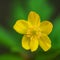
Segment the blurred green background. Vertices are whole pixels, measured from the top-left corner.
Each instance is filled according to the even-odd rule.
[[[0,60],[60,60],[60,1],[58,0],[0,0]],[[47,19],[48,20],[52,22],[54,27],[53,26],[53,30],[52,32],[49,36],[52,42],[52,47],[49,51],[45,52],[40,48],[35,52],[32,53],[32,52],[24,50],[21,45],[21,41],[22,35],[18,34],[13,28],[13,26],[18,19],[23,19],[27,20],[28,14],[30,11],[34,11],[38,13],[40,15],[41,19],[41,21],[43,21]]]

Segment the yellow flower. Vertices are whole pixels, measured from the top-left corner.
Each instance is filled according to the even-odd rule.
[[[31,11],[28,16],[28,21],[24,20],[18,20],[13,27],[18,33],[23,34],[24,34],[23,38],[22,39],[22,47],[27,50],[31,50],[31,52],[36,51],[39,45],[44,51],[45,51],[49,50],[51,47],[51,41],[49,37],[48,36],[51,32],[53,27],[52,23],[48,21],[46,21],[40,22],[40,18],[38,14],[32,11]]]

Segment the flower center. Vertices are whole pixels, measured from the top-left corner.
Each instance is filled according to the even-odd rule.
[[[41,34],[41,32],[39,28],[37,28],[31,27],[33,28],[29,28],[27,31],[26,36],[28,37],[37,36],[39,38]]]

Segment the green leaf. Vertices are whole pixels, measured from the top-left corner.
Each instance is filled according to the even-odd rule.
[[[18,42],[20,42],[14,38],[12,33],[11,35],[8,31],[9,30],[7,30],[0,26],[0,43],[2,43],[9,47],[12,51],[18,52],[23,51],[20,49],[22,49],[19,44]]]

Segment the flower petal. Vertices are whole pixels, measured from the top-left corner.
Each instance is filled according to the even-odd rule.
[[[31,49],[30,48],[29,44],[30,42],[29,38],[25,36],[23,36],[22,41],[22,47],[27,50]]]
[[[38,39],[35,37],[31,37],[30,46],[30,48],[32,52],[37,50],[38,46]]]
[[[40,24],[40,18],[38,14],[32,11],[31,11],[28,16],[28,20],[31,24],[39,26]]]
[[[28,23],[26,21],[22,20],[18,20],[13,27],[18,33],[25,34],[27,30],[28,26]]]
[[[43,34],[42,34],[40,38],[39,43],[40,47],[45,51],[49,50],[51,47],[51,42],[48,36]]]
[[[46,35],[50,34],[51,30],[52,31],[53,26],[51,22],[47,21],[43,21],[42,23],[41,21],[40,28],[42,32],[43,33],[48,34]]]

